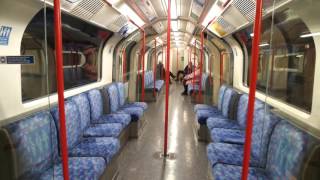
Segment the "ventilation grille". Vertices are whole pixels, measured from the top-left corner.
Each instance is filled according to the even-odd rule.
[[[225,32],[230,33],[235,30],[235,27],[230,24],[220,16],[217,20],[218,23],[220,24],[224,31],[227,31]]]
[[[127,24],[127,20],[125,16],[124,15],[120,15],[120,16],[113,17],[113,19],[107,26],[108,29],[114,32],[119,32],[120,29]]]
[[[238,9],[241,13],[242,14],[251,22],[254,21],[255,16],[255,12],[256,4],[254,1],[250,0],[234,0],[232,4]]]
[[[91,19],[91,17],[95,14],[104,6],[104,2],[100,0],[84,0],[76,6],[71,12],[74,15],[84,19]]]

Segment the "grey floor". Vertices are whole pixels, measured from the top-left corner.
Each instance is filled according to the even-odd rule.
[[[169,124],[168,153],[175,153],[175,157],[171,159],[165,159],[159,158],[159,152],[163,151],[164,119],[164,111],[165,101],[164,94],[159,96],[158,102],[148,103],[149,107],[146,113],[147,123],[141,136],[137,139],[131,139],[125,147],[119,159],[119,175],[117,180],[205,180],[210,179],[206,155],[206,144],[197,141],[196,133],[194,129],[194,118],[193,105],[188,97],[182,96],[180,94],[183,90],[183,85],[173,83],[170,88]]]

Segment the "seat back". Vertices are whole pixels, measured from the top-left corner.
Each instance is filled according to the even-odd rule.
[[[221,112],[222,109],[223,99],[225,91],[227,88],[227,86],[226,85],[222,85],[220,88],[219,92],[218,103],[218,108]]]
[[[277,116],[272,113],[271,113],[269,109],[265,110],[264,108],[260,108],[255,111],[254,118],[254,122],[252,136],[252,141],[251,152],[252,160],[254,161],[255,165],[260,167],[265,168],[266,163],[267,159],[267,153],[271,135],[276,125],[281,119]]]
[[[86,93],[82,93],[75,96],[71,97],[71,99],[76,105],[79,111],[80,117],[81,132],[82,131],[84,131],[90,124],[91,115],[90,111],[91,111],[90,103],[88,97]],[[95,107],[92,107],[93,111],[96,111]]]
[[[303,168],[307,158],[313,146],[314,138],[309,135],[301,130],[297,128],[285,121],[281,121],[281,122],[277,124],[272,134],[270,143],[268,151],[268,158],[266,168],[266,170],[271,180],[272,179],[302,179],[303,172]]]
[[[241,127],[245,128],[246,126],[247,115],[248,105],[248,101],[249,97],[248,94],[242,94],[240,98],[238,104],[237,115],[237,119],[236,119]],[[256,99],[255,102],[255,111],[259,109],[263,109],[265,104],[266,103],[261,102],[260,100]]]
[[[65,101],[65,115],[67,134],[67,139],[68,147],[69,151],[71,149],[80,142],[82,134],[81,127],[80,122],[79,124],[80,116],[79,111],[76,104],[72,101]],[[54,107],[51,109],[51,113],[53,117],[58,130],[60,129],[59,112],[58,107]]]
[[[12,149],[15,158],[13,167],[15,168],[15,179],[37,179],[38,176],[45,171],[50,168],[57,159],[58,155],[57,142],[57,136],[56,127],[51,115],[48,111],[42,111],[21,120],[5,126],[4,130],[8,136],[10,144],[8,145],[7,149]],[[0,162],[4,163],[4,167],[10,163],[4,162]]]
[[[206,73],[202,73],[201,82],[202,90],[205,90],[207,86],[206,86],[208,82],[207,79],[208,81],[208,74]]]
[[[229,107],[229,106],[232,96],[233,96],[238,93],[234,90],[230,88],[227,88],[225,91],[223,98],[222,107],[222,113],[224,117],[228,117]]]
[[[126,100],[125,99],[125,88],[123,83],[122,82],[119,82],[115,83],[117,87],[119,96],[118,95],[119,99],[119,106],[123,106],[124,105]]]
[[[103,114],[103,97],[100,91],[101,90],[95,89],[88,91],[87,94],[88,99],[90,108],[90,117],[92,122],[99,120],[99,119]]]
[[[106,87],[105,87],[107,92],[109,96],[110,102],[110,109],[112,113],[116,112],[119,108],[119,95],[118,90],[115,84],[112,84],[110,85]]]

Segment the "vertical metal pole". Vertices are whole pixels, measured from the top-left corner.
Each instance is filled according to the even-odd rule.
[[[177,56],[176,59],[177,72],[178,74],[179,68],[179,59],[178,54],[179,56],[178,48],[175,50],[177,50],[176,53],[177,51],[176,56]]]
[[[59,139],[60,137],[60,145],[62,157],[63,174],[64,180],[69,180],[68,159],[68,146],[67,142],[65,113],[64,100],[64,83],[63,64],[63,60],[62,49],[63,51],[62,42],[62,34],[61,17],[60,0],[54,0],[54,19],[55,41],[55,46],[56,64],[57,88],[58,96],[59,118],[60,128],[59,130],[60,134]]]
[[[257,75],[259,56],[259,50],[260,52],[259,46],[261,29],[262,15],[262,0],[257,0],[256,3],[256,11],[254,27],[254,32],[253,45],[251,64],[250,83],[249,98],[248,102],[247,123],[244,150],[243,168],[242,171],[242,180],[247,180],[248,176],[250,158],[251,150],[251,146],[252,130],[253,126],[254,110],[254,106],[256,87]]]
[[[220,85],[223,84],[223,80],[224,68],[224,64],[223,63],[224,59],[223,55],[224,57],[224,52],[221,52],[220,55]]]
[[[167,53],[166,60],[167,58],[166,65],[166,86],[165,105],[165,123],[164,142],[164,154],[165,158],[168,154],[167,153],[168,135],[168,117],[169,99],[169,85],[170,67],[169,69],[170,63],[170,44],[171,24],[171,0],[168,0],[168,8],[167,27]]]
[[[202,98],[202,76],[203,66],[204,50],[204,34],[202,30],[201,32],[201,48],[200,63],[200,74],[199,89],[199,95],[198,99],[199,98],[198,100],[200,101]]]
[[[153,87],[154,85],[153,90],[153,95],[155,98],[156,94],[155,86],[156,80],[156,70],[157,56],[157,42],[155,38],[154,42],[155,41],[154,45],[155,47],[155,54],[153,66],[154,71],[153,69],[154,76]]]
[[[144,102],[145,92],[144,83],[145,85],[145,78],[144,80],[145,76],[145,31],[141,31],[143,32],[143,40],[142,44],[143,42],[142,53],[142,102]]]
[[[192,85],[194,89],[192,95],[195,95],[195,81],[196,75],[195,77],[196,65],[196,40],[195,38],[194,45],[194,55],[193,53],[194,57],[194,61],[193,59],[194,65],[193,74]]]
[[[126,48],[124,48],[123,51],[122,55],[123,67],[123,82],[127,81],[126,80]]]

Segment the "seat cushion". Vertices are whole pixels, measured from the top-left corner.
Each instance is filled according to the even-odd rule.
[[[72,157],[68,159],[69,175],[70,180],[75,180],[79,179],[84,180],[99,180],[100,177],[103,173],[106,166],[105,161],[103,158],[99,157],[80,157],[82,158],[76,157],[72,158]],[[46,171],[41,175],[39,179],[44,180],[63,180],[63,171],[62,164],[60,163],[55,165],[53,165],[55,166]]]
[[[196,104],[194,107],[194,112],[197,112],[199,110],[207,110],[214,111],[218,111],[218,108],[217,107],[205,104]]]
[[[113,114],[107,114],[102,116],[96,121],[94,122],[97,123],[104,123],[102,124],[109,123],[120,123],[124,129],[126,127],[130,124],[131,120],[131,116],[129,114],[121,113],[115,113]]]
[[[212,174],[215,180],[239,180],[241,179],[242,171],[242,167],[240,166],[231,165],[219,163],[220,164],[215,165],[213,169],[212,170]],[[268,180],[271,178],[268,178],[264,170],[263,169],[255,168],[249,168],[248,179],[249,180]]]
[[[187,91],[189,95],[199,90],[199,85],[195,84],[196,85],[189,84],[187,90]]]
[[[95,138],[91,137],[89,138],[83,138],[81,142],[72,149],[70,150],[69,155],[73,157],[103,157],[105,160],[107,165],[108,165],[114,156],[119,150],[120,148],[120,144],[118,139],[110,137],[101,137]]]
[[[219,143],[210,143],[207,147],[207,156],[209,161],[209,165],[212,167],[218,163],[223,163],[237,165],[241,165],[243,160],[243,147],[244,146],[235,144]]]
[[[119,113],[123,113],[130,114],[131,118],[132,121],[136,121],[140,119],[143,115],[143,109],[138,107],[130,107],[126,108],[122,108],[118,111],[116,112]]]
[[[209,130],[214,129],[212,128],[217,128],[232,129],[236,129],[240,130],[242,129],[237,122],[238,121],[231,120],[227,118],[219,118],[215,117],[211,117],[207,119],[207,126]]]
[[[123,126],[119,123],[110,123],[106,124],[96,124],[89,127],[83,132],[83,136],[86,137],[119,137],[123,129]]]
[[[148,106],[147,103],[143,102],[132,102],[125,104],[122,106],[121,107],[121,108],[136,107],[142,108],[144,111],[147,110]]]
[[[112,113],[114,113],[118,111],[120,105],[119,100],[119,94],[117,86],[114,84],[112,84],[107,87],[106,86],[106,90],[108,93],[110,101],[110,109]]]
[[[207,119],[210,117],[220,117],[222,116],[220,110],[219,112],[216,108],[215,110],[198,110],[196,113],[196,119],[198,120],[199,124],[206,124]]]
[[[228,129],[218,128],[214,128],[210,130],[210,136],[212,141],[215,142],[219,142],[235,144],[244,144],[245,138],[245,132],[242,130]]]

